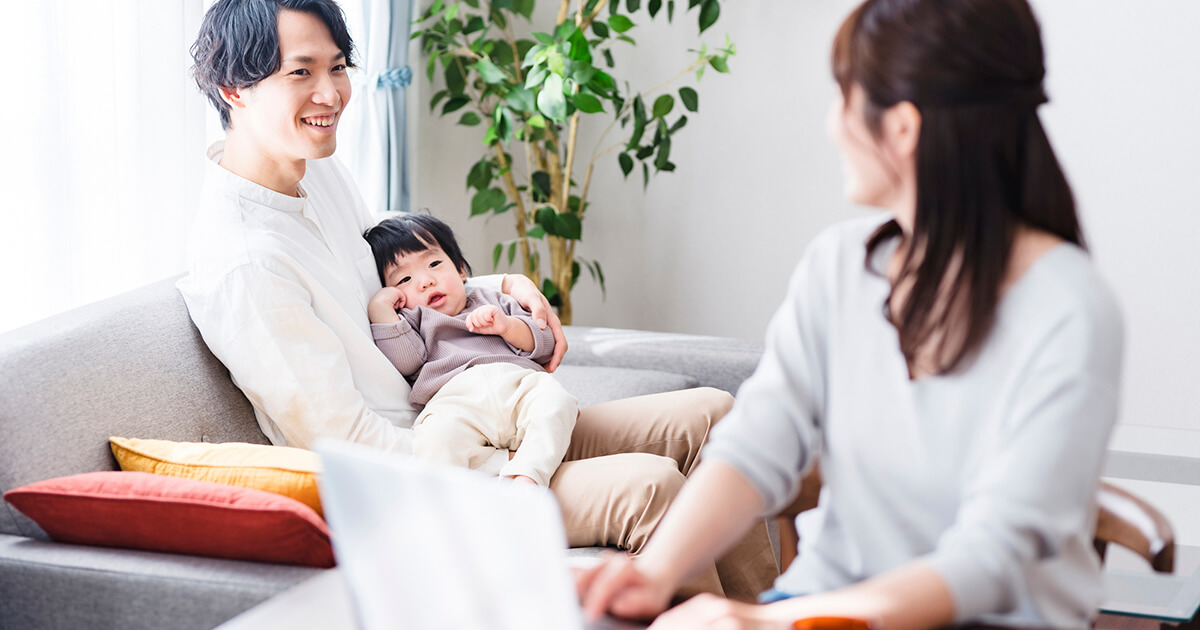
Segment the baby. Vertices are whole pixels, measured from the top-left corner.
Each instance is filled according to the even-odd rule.
[[[538,363],[551,357],[555,341],[549,328],[542,330],[512,297],[492,290],[464,286],[470,270],[448,225],[429,215],[405,214],[386,220],[366,232],[383,286],[369,301],[368,312],[375,344],[413,386],[409,401],[420,411],[415,423],[414,456],[475,469],[497,449],[516,451],[499,475],[545,487],[565,455],[578,414],[577,401]]]

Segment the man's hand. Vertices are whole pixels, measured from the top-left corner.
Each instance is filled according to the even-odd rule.
[[[383,287],[373,295],[368,305],[368,314],[370,322],[380,324],[395,323],[399,321],[397,311],[405,306],[406,301],[403,293],[395,287]]]
[[[530,312],[533,318],[540,329],[545,329],[548,324],[554,336],[555,344],[552,356],[544,366],[548,372],[553,372],[559,365],[567,350],[567,342],[559,319],[544,296],[533,282],[523,275],[517,274],[507,274],[501,284],[502,291],[512,297],[523,307]]]
[[[503,336],[508,330],[511,324],[510,319],[500,308],[494,305],[486,305],[478,308],[468,314],[465,322],[470,332],[478,334],[495,335]]]

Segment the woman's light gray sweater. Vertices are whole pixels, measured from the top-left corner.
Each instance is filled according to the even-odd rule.
[[[895,328],[883,315],[890,287],[882,272],[896,242],[878,247],[867,269],[865,242],[883,220],[873,217],[837,225],[812,242],[793,276],[787,296],[769,325],[764,359],[739,391],[733,411],[717,426],[702,456],[708,461],[724,461],[741,471],[766,499],[768,514],[785,507],[818,452],[824,483],[819,508],[800,516],[801,549],[798,559],[775,584],[790,593],[813,593],[838,588],[917,560],[935,569],[952,589],[957,619],[1026,626],[1086,628],[1102,597],[1098,559],[1090,544],[1096,514],[1095,493],[1107,443],[1117,415],[1124,328],[1114,298],[1081,249],[1062,243],[1035,262],[1001,300],[993,329],[976,358],[952,374],[910,380]]]

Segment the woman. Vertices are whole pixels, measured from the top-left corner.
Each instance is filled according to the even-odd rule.
[[[835,226],[811,243],[769,328],[765,357],[705,449],[703,460],[639,558],[613,557],[578,579],[588,615],[652,616],[664,610],[673,591],[693,568],[722,551],[759,517],[786,506],[819,451],[824,487],[819,508],[800,517],[800,555],[760,606],[700,596],[659,617],[653,628],[781,628],[794,619],[818,616],[858,617],[888,630],[910,630],[970,621],[1026,626],[1086,628],[1102,597],[1098,561],[1089,544],[1095,518],[1094,496],[1106,443],[1115,420],[1123,332],[1112,294],[1087,261],[1071,194],[1035,112],[1042,102],[1043,53],[1038,26],[1025,0],[868,0],[848,17],[835,39],[831,64],[842,95],[831,114],[831,132],[844,158],[849,199],[889,210],[889,216]]]

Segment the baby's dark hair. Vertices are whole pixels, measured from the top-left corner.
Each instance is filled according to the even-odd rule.
[[[385,273],[388,266],[395,263],[398,256],[427,250],[432,246],[437,246],[448,256],[459,272],[471,275],[471,267],[462,254],[451,228],[444,222],[428,214],[402,213],[395,217],[389,218],[366,231],[363,236],[371,246],[381,283],[386,285]]]

